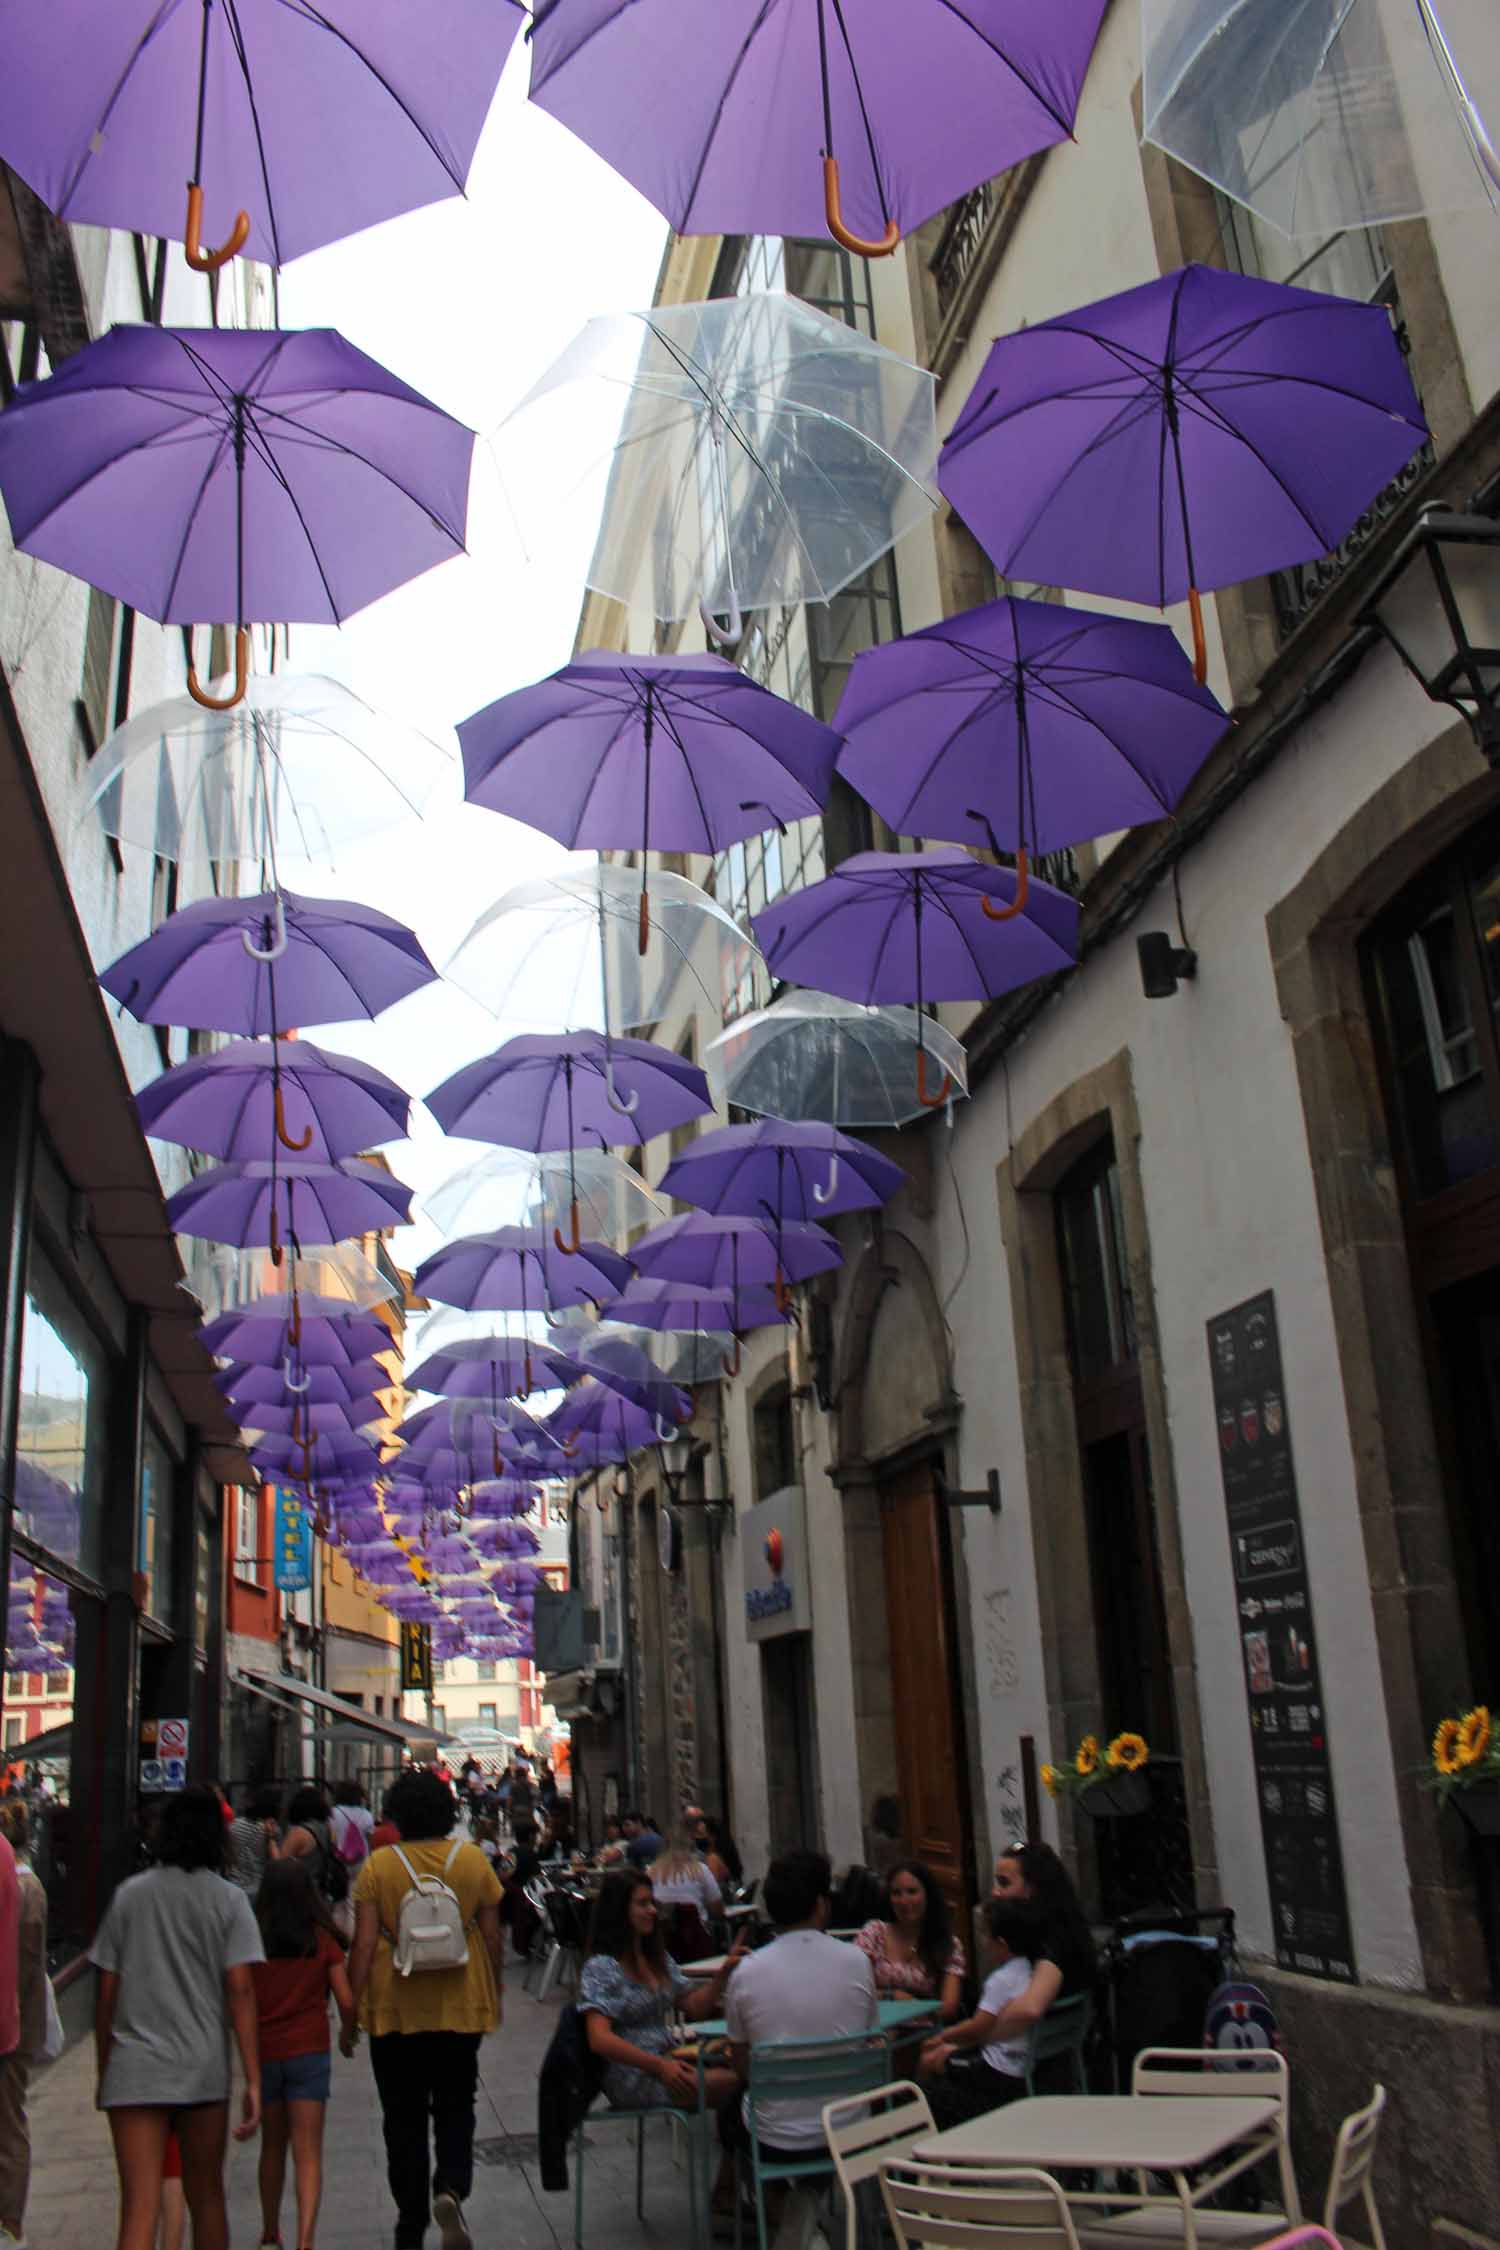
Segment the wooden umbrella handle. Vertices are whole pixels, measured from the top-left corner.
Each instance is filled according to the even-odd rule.
[[[1189,587],[1188,600],[1193,639],[1193,667],[1195,681],[1201,685],[1206,683],[1207,660],[1206,639],[1201,599],[1196,587]]]
[[[722,1364],[725,1375],[732,1379],[738,1376],[741,1370],[742,1358],[741,1338],[735,1335],[732,1353],[722,1355]]]
[[[944,1068],[940,1085],[935,1095],[928,1092],[927,1053],[924,1045],[918,1044],[916,1056],[916,1085],[917,1097],[922,1107],[930,1109],[941,1107],[948,1098],[951,1082],[948,1072]]]
[[[269,1216],[269,1252],[272,1264],[279,1269],[282,1264],[284,1256],[278,1213],[274,1203],[274,1186]]]
[[[829,232],[838,243],[853,254],[868,258],[890,256],[900,243],[900,231],[895,219],[890,220],[881,239],[872,241],[859,237],[846,227],[842,218],[838,160],[833,155],[825,155],[823,159],[825,210]]]
[[[190,662],[187,683],[189,694],[196,703],[207,710],[226,711],[235,707],[244,700],[247,691],[250,668],[250,635],[247,627],[241,626],[236,629],[235,656],[235,683],[233,691],[223,698],[210,695],[200,684],[195,665]]]
[[[1029,892],[1029,856],[1024,846],[1016,853],[1016,889],[1013,901],[1006,907],[997,907],[989,893],[981,894],[981,909],[987,919],[997,922],[1004,922],[1019,916],[1026,906]]]
[[[651,930],[650,898],[648,889],[644,883],[639,898],[638,920],[638,955],[644,957],[649,949]]]
[[[205,249],[202,245],[203,189],[198,182],[188,184],[184,249],[187,262],[194,271],[206,273],[218,270],[239,254],[248,238],[251,224],[249,214],[243,210],[238,211],[230,236],[222,247]]]
[[[292,1137],[287,1124],[282,1087],[278,1080],[273,1089],[274,1118],[276,1138],[282,1147],[293,1153],[300,1153],[310,1146],[313,1136],[313,1125],[309,1123],[300,1137]]]
[[[575,1197],[570,1206],[571,1239],[565,1239],[559,1228],[554,1227],[553,1234],[554,1244],[561,1255],[574,1255],[579,1252],[581,1244],[580,1213],[578,1202]]]

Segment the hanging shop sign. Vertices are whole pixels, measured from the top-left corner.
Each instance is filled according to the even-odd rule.
[[[760,1641],[811,1628],[812,1616],[806,1546],[804,1496],[800,1487],[788,1487],[746,1511],[738,1518],[747,1638]]]
[[[433,1691],[433,1672],[430,1625],[404,1619],[400,1625],[400,1675],[403,1690],[431,1695]]]
[[[1349,1983],[1356,1980],[1313,1615],[1273,1294],[1267,1291],[1206,1324],[1261,1827],[1278,1963],[1284,1969]]]
[[[313,1532],[311,1520],[298,1493],[288,1488],[275,1487],[274,1579],[277,1590],[289,1593],[309,1590],[312,1582]]]

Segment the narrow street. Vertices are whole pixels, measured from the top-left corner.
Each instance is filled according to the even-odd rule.
[[[536,2155],[536,2078],[564,1998],[555,1990],[540,2004],[522,1989],[520,1963],[507,1968],[505,2028],[482,2043],[474,2191],[467,2211],[476,2246],[504,2245],[506,2250],[561,2250],[572,2242],[574,2172],[566,2195],[542,2193]],[[35,2086],[31,2106],[34,2176],[27,2222],[28,2250],[98,2250],[113,2240],[116,2217],[115,2175],[107,2126],[93,2106],[92,2043],[75,2045]],[[365,2250],[390,2243],[395,2218],[386,2183],[380,2119],[369,2061],[363,2047],[351,2062],[335,2054],[325,2150],[325,2186],[317,2250]],[[638,2225],[633,2210],[634,2135],[612,2125],[588,2138],[584,2240],[588,2250],[647,2250],[688,2241],[687,2179],[663,2127],[647,2128],[647,2223]],[[256,2172],[258,2144],[232,2144],[227,2170],[232,2242],[238,2250],[260,2242]],[[296,2240],[290,2175],[281,2216],[283,2243]]]

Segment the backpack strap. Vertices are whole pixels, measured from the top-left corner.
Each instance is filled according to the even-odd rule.
[[[419,1881],[419,1877],[399,1845],[392,1845],[391,1848],[407,1874],[411,1885],[415,1887]]]

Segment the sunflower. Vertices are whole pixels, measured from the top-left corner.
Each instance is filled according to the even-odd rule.
[[[1056,1798],[1060,1791],[1060,1778],[1057,1770],[1052,1764],[1043,1764],[1040,1770],[1040,1778],[1050,1797]]]
[[[1460,1721],[1450,1717],[1441,1722],[1433,1738],[1432,1751],[1434,1765],[1441,1776],[1450,1777],[1460,1770],[1461,1761],[1459,1750],[1462,1730]]]
[[[1141,1735],[1125,1731],[1111,1741],[1105,1753],[1107,1765],[1113,1769],[1136,1773],[1149,1759],[1148,1745]]]
[[[1469,1711],[1459,1723],[1456,1751],[1457,1765],[1468,1769],[1482,1760],[1490,1744],[1492,1731],[1491,1715],[1488,1707],[1481,1704]]]
[[[1086,1778],[1096,1773],[1099,1762],[1099,1744],[1097,1738],[1091,1734],[1085,1736],[1078,1746],[1074,1760],[1075,1770],[1078,1775]]]

